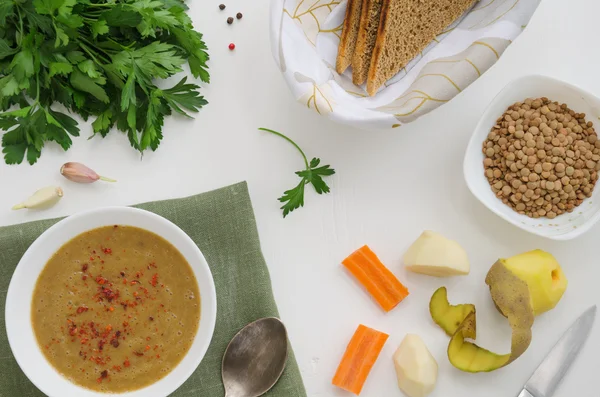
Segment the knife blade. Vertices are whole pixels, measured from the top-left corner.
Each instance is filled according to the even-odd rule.
[[[519,397],[551,397],[554,393],[569,368],[582,348],[590,333],[594,323],[597,307],[594,305],[585,311],[562,336],[526,383]]]

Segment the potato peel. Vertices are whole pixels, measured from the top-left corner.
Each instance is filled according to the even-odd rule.
[[[471,304],[450,305],[447,296],[447,291],[446,287],[440,287],[432,296],[429,307],[432,318],[436,324],[442,328],[446,332],[448,336],[453,336],[460,326],[470,313],[475,313],[475,306]]]
[[[504,265],[502,261],[497,261],[489,271],[486,280],[493,300],[497,308],[508,320],[512,330],[511,347],[511,354],[500,355],[480,347],[464,339],[476,340],[476,313],[474,305],[449,305],[446,288],[442,287],[435,292],[430,302],[430,310],[433,320],[443,329],[452,336],[448,348],[448,357],[453,366],[465,372],[490,372],[510,364],[525,352],[529,346],[532,338],[531,328],[534,321],[534,313],[527,283],[512,274]],[[461,322],[454,330],[457,321]]]

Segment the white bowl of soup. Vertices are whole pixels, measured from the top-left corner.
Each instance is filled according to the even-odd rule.
[[[45,232],[30,246],[17,266],[8,289],[5,312],[8,340],[16,360],[27,377],[43,392],[51,397],[95,397],[113,394],[129,397],[162,397],[171,394],[192,375],[204,357],[212,338],[216,320],[216,292],[210,269],[204,257],[192,239],[175,224],[151,212],[127,207],[112,207],[77,214],[60,221]]]

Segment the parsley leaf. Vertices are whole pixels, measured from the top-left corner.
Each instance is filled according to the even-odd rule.
[[[309,165],[310,168],[306,170],[296,172],[296,174],[306,180],[307,182],[312,184],[318,194],[329,193],[330,189],[328,185],[323,181],[322,176],[330,176],[335,174],[335,170],[331,169],[329,165],[318,167],[320,163],[320,159],[316,158],[313,158]]]
[[[106,21],[109,26],[120,27],[135,27],[142,21],[142,17],[139,13],[129,9],[124,5],[120,5],[113,7],[108,11],[104,12],[101,16]]]
[[[207,83],[210,79],[207,64],[209,57],[201,33],[195,31],[184,0],[0,0],[0,112],[10,109],[15,111],[0,113],[0,133],[5,161],[15,165],[26,160],[33,165],[40,156],[46,142],[52,142],[67,150],[72,146],[72,137],[80,134],[77,121],[66,113],[73,113],[91,122],[92,136],[105,137],[113,127],[125,133],[132,147],[140,152],[157,149],[163,137],[164,118],[174,113],[189,116],[207,104],[198,85],[188,82],[187,77],[179,78],[176,84],[168,86],[156,83],[183,71],[183,66],[187,63],[193,76]],[[67,108],[68,112],[52,110],[56,101]]]
[[[264,128],[259,128],[259,130],[265,131],[281,137],[289,142],[299,151],[303,158],[305,163],[305,169],[295,173],[301,178],[300,183],[293,189],[285,191],[283,195],[278,200],[285,204],[281,207],[284,219],[290,212],[304,206],[304,192],[306,184],[311,184],[318,194],[326,194],[330,192],[330,188],[322,178],[336,174],[334,169],[327,165],[319,166],[322,161],[318,158],[313,158],[309,163],[307,157],[299,146],[292,140],[288,137],[278,132]]]
[[[171,88],[162,91],[163,96],[172,109],[181,114],[188,117],[187,113],[181,108],[183,108],[191,112],[198,112],[199,108],[207,104],[207,101],[201,96],[197,90],[199,87],[194,84],[186,84],[187,77],[184,77],[178,84]]]

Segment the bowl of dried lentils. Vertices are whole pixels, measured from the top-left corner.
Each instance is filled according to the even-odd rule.
[[[531,233],[557,240],[566,240],[574,238],[589,230],[600,218],[600,187],[596,187],[600,172],[600,141],[596,129],[600,123],[600,99],[582,89],[552,78],[543,76],[526,76],[513,81],[499,93],[485,111],[477,126],[469,144],[464,163],[464,174],[469,189],[488,208],[507,221]]]

